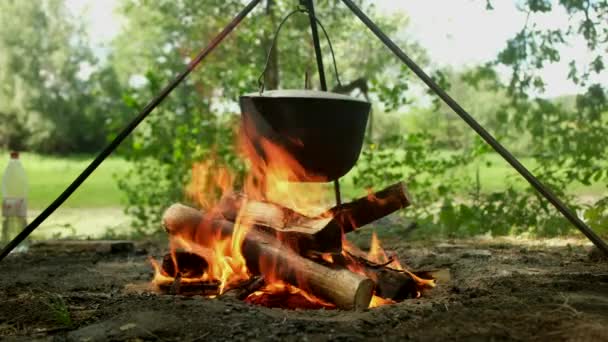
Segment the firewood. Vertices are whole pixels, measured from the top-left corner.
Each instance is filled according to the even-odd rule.
[[[174,204],[167,209],[163,215],[162,220],[162,224],[165,230],[168,234],[174,236],[179,235],[191,240],[195,235],[199,225],[202,220],[204,214],[203,212],[181,204]]]
[[[247,263],[248,270],[254,274],[263,274],[264,264],[270,262],[274,265],[272,275],[278,279],[298,287],[318,297],[335,303],[337,307],[345,309],[362,309],[367,308],[371,299],[374,285],[372,280],[368,278],[345,269],[333,269],[316,263],[299,255],[275,238],[255,230],[248,230],[241,246],[241,252]],[[214,215],[205,215],[201,220],[193,235],[193,240],[205,247],[213,247],[205,243],[210,243],[214,240],[206,237],[219,236],[225,238],[231,238],[234,231],[234,223],[218,218]],[[191,217],[201,213],[197,210],[180,204],[175,204],[164,213],[163,222],[169,225],[181,222],[190,225],[192,221],[182,219],[182,217]],[[184,227],[170,226],[166,231],[173,232],[182,232]]]
[[[401,301],[408,298],[416,298],[424,290],[434,287],[436,277],[432,274],[428,272],[418,272],[414,273],[404,270],[392,268],[390,265],[393,261],[392,257],[386,263],[376,263],[366,259],[366,258],[358,253],[345,252],[344,254],[332,257],[335,264],[346,266],[355,266],[375,282],[375,294],[383,298],[397,301]]]
[[[271,233],[276,233],[277,238],[302,254],[308,251],[314,251],[324,253],[339,253],[341,249],[342,234],[350,232],[405,207],[410,205],[411,201],[404,184],[399,182],[380,191],[333,208],[320,216],[311,218],[292,210],[273,203],[249,200],[244,195],[232,194],[223,198],[218,207],[223,217],[234,222],[238,217],[241,224],[254,225]]]
[[[408,207],[411,203],[411,199],[403,182],[399,182],[377,192],[373,192],[362,198],[332,208],[325,213],[313,218],[298,213],[292,210],[272,203],[255,201],[248,201],[244,195],[232,194],[224,198],[220,204],[220,210],[223,216],[230,221],[235,221],[237,214],[241,215],[241,220],[280,230],[287,230],[300,231],[312,234],[325,229],[332,231],[338,224],[345,234],[373,222],[398,210]]]
[[[337,253],[341,251],[341,228],[336,221],[329,217],[310,218],[289,209],[281,207],[275,204],[257,201],[246,200],[240,196],[231,196],[222,200],[218,206],[219,210],[209,213],[213,216],[221,215],[224,219],[233,222],[237,220],[237,215],[236,211],[240,212],[238,218],[240,224],[274,236],[295,251],[301,254],[311,251]],[[203,219],[204,215],[202,211],[194,210],[183,210],[182,205],[176,204],[168,208],[163,218],[163,225],[168,233],[172,235],[180,235],[191,241],[195,235],[198,225]],[[179,211],[177,215],[171,214],[173,210]],[[175,227],[179,227],[179,232],[173,231]]]
[[[337,253],[341,251],[341,228],[331,216],[309,217],[293,210],[273,203],[248,199],[245,195],[233,193],[222,198],[218,206],[220,212],[225,219],[234,222],[238,219],[240,223],[249,226],[254,226],[258,229],[270,234],[274,234],[277,238],[301,254],[311,250],[320,252]]]
[[[368,265],[363,265],[364,273],[374,281],[375,285],[375,294],[383,298],[398,301],[410,298],[417,298],[422,292],[435,286],[435,279],[428,273],[421,274],[417,272],[413,273],[388,267],[371,267]]]
[[[173,255],[169,253],[164,256],[161,267],[161,271],[166,275],[172,277],[176,277],[178,273],[187,278],[199,278],[203,276],[207,267],[207,263],[205,259],[196,254],[182,251],[176,251]]]
[[[365,273],[372,277],[376,285],[376,295],[386,299],[391,299],[396,301],[400,301],[409,298],[416,298],[418,295],[419,288],[413,278],[409,274],[401,272],[388,268],[380,268],[376,269],[367,267]]]
[[[344,233],[347,233],[371,223],[376,220],[388,215],[396,211],[407,207],[411,204],[411,200],[404,184],[401,181],[388,187],[378,192],[372,193],[365,197],[360,198],[354,201],[337,206],[329,210],[328,215],[333,216],[337,222],[341,225]]]

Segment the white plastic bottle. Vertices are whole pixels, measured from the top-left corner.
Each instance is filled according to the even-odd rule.
[[[24,169],[20,161],[18,152],[11,152],[9,162],[3,176],[1,189],[2,195],[2,231],[0,231],[0,246],[4,247],[9,242],[23,230],[27,224],[27,194],[28,190],[27,177]],[[28,247],[25,240],[13,251],[26,251]]]

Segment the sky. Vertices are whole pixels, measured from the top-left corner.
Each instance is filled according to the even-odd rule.
[[[505,45],[507,40],[515,35],[524,26],[526,15],[517,9],[514,1],[506,0],[493,1],[494,11],[486,11],[486,0],[376,0],[375,4],[383,13],[401,13],[409,18],[410,25],[402,32],[417,41],[426,49],[433,64],[437,66],[450,66],[457,69],[467,66],[471,66],[492,60]],[[67,0],[68,7],[76,14],[84,16],[89,28],[92,42],[101,55],[104,50],[103,46],[121,31],[121,18],[113,12],[118,0]],[[573,58],[583,62],[590,60],[582,40],[562,50],[562,62],[547,66],[541,74],[547,83],[546,96],[550,97],[576,93],[581,90],[566,79],[568,62]],[[564,27],[567,23],[566,13],[554,11],[549,15],[538,15],[533,19],[544,27]]]

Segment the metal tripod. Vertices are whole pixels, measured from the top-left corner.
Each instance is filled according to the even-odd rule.
[[[369,18],[352,0],[341,0],[345,5],[406,65],[438,96],[502,157],[567,219],[601,250],[604,254],[608,255],[608,245],[547,187],[541,182],[514,156],[449,95],[436,83]],[[0,252],[0,262],[5,257],[28,236],[62,204],[151,112],[195,69],[206,56],[213,51],[230,32],[259,4],[262,0],[252,0],[245,7],[189,64],[184,71],[180,73],[154,98],[141,111],[65,190],[58,198],[54,201]],[[327,88],[315,16],[313,0],[300,0],[300,4],[306,6],[309,16],[321,87],[324,92]],[[334,183],[337,202],[341,202],[339,184],[337,179]]]

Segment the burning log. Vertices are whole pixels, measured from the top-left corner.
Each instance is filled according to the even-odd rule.
[[[273,203],[251,200],[240,194],[231,194],[223,198],[218,206],[223,217],[229,221],[235,222],[238,216],[240,223],[249,226],[253,226],[266,233],[275,234],[278,239],[301,254],[311,250],[322,252],[337,253],[341,250],[341,228],[337,221],[333,220],[331,216],[309,217],[293,210]]]
[[[244,195],[232,194],[224,197],[218,206],[221,213],[227,220],[234,222],[238,214],[254,223],[276,229],[283,229],[287,227],[300,225],[306,227],[316,226],[313,230],[332,228],[337,224],[341,227],[344,233],[348,233],[373,222],[398,210],[408,207],[411,203],[411,198],[403,182],[397,182],[378,192],[373,192],[362,198],[334,207],[327,212],[315,218],[311,218],[284,207],[271,203],[247,200]],[[335,219],[326,222],[325,226],[319,225],[320,219],[331,217]],[[245,207],[242,206],[247,203]]]
[[[408,298],[418,298],[423,290],[435,287],[435,280],[430,274],[424,273],[422,276],[428,279],[420,278],[417,274],[401,269],[392,268],[391,265],[395,259],[390,258],[386,263],[375,263],[356,253],[354,254],[348,251],[340,255],[333,256],[332,259],[333,264],[356,269],[367,276],[372,279],[375,285],[375,295],[387,299],[397,301],[401,301]]]
[[[235,290],[226,293],[231,294],[235,297],[240,300],[244,300],[251,294],[257,291],[265,285],[265,280],[263,276],[253,276],[246,282],[240,286],[235,288]]]
[[[189,278],[199,278],[203,276],[207,267],[207,263],[205,259],[196,254],[182,251],[176,251],[173,255],[170,253],[165,255],[162,262],[161,269],[164,274],[171,277],[176,277],[179,273],[183,276]]]
[[[420,286],[410,274],[389,268],[374,268],[366,267],[364,272],[373,278],[376,285],[375,290],[375,294],[383,298],[399,301],[409,298],[417,298],[420,294]]]
[[[164,255],[160,269],[161,273],[165,276],[172,277],[174,282],[170,283],[162,282],[157,284],[160,290],[168,294],[219,295],[220,286],[220,282],[211,280],[205,279],[203,277],[208,266],[206,260],[197,254],[183,251],[175,251],[175,252]],[[231,287],[226,293],[240,299],[244,299],[250,294],[261,288],[264,284],[264,279],[260,276],[254,276],[249,279]],[[188,279],[188,282],[182,282],[182,279]]]
[[[220,214],[228,221],[236,221],[236,210],[240,211],[239,224],[248,227],[252,227],[261,232],[272,235],[298,253],[304,254],[308,251],[314,251],[336,253],[341,252],[341,228],[333,218],[310,218],[274,204],[256,201],[249,201],[245,204],[236,202],[239,197],[232,197],[230,201],[226,200],[219,207],[223,208]],[[170,235],[179,235],[189,240],[193,240],[199,226],[205,216],[201,211],[179,204],[175,204],[165,211],[163,218],[163,226]],[[287,220],[285,215],[291,215],[291,219]],[[215,216],[212,212],[209,216]]]
[[[244,195],[232,194],[224,197],[218,206],[218,210],[225,219],[235,222],[238,216],[242,225],[252,225],[268,233],[275,233],[278,239],[285,243],[298,252],[302,254],[308,251],[336,253],[340,252],[342,248],[341,241],[342,234],[353,231],[374,221],[410,205],[411,201],[404,184],[399,182],[377,192],[351,202],[340,205],[317,217],[309,217],[292,210],[273,203],[249,200]]]
[[[368,278],[345,269],[333,269],[316,263],[299,255],[276,239],[253,229],[249,229],[243,238],[240,251],[245,259],[250,272],[265,275],[270,264],[273,269],[271,274],[280,280],[298,287],[319,297],[330,301],[340,308],[347,309],[362,309],[367,308],[371,300],[374,285],[372,280]],[[163,222],[167,231],[173,235],[189,234],[189,239],[198,243],[204,247],[213,247],[205,244],[213,241],[208,237],[219,236],[226,238],[232,238],[235,231],[235,224],[224,219],[220,219],[213,215],[203,216],[200,211],[180,204],[175,204],[166,211],[163,217]]]
[[[342,228],[344,233],[348,233],[373,222],[396,211],[407,207],[411,204],[411,200],[405,186],[401,181],[378,192],[372,193],[365,197],[356,200],[352,202],[343,204],[330,209],[329,214],[339,223]]]

